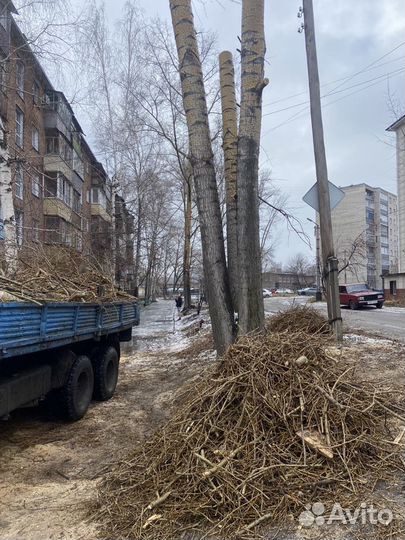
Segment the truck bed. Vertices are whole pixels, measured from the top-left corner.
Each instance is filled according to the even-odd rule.
[[[105,304],[75,303],[48,303],[44,305],[17,302],[9,303],[0,303],[0,359],[31,353],[62,346],[70,343],[92,339],[97,339],[101,336],[126,330],[139,323],[139,309],[136,301],[127,301]]]

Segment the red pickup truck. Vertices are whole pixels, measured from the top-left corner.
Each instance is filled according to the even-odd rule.
[[[366,284],[362,283],[360,284],[347,284],[339,286],[340,300],[340,304],[348,307],[353,310],[363,306],[374,306],[381,309],[384,303],[384,296],[381,292],[370,289]]]

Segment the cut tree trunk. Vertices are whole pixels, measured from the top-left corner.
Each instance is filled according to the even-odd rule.
[[[238,235],[239,289],[239,332],[243,334],[262,327],[264,323],[264,310],[262,294],[259,217],[258,175],[262,105],[262,91],[269,81],[263,78],[264,70],[265,41],[264,36],[264,0],[243,0],[242,5],[241,80],[241,98],[237,169]]]
[[[224,51],[219,55],[220,73],[220,81],[222,112],[223,134],[223,144],[225,175],[226,193],[226,222],[227,244],[227,256],[230,285],[234,308],[237,312],[238,298],[238,257],[237,234],[237,147],[238,143],[237,122],[237,110],[235,90],[234,69],[232,55],[229,51]]]
[[[190,160],[193,170],[201,233],[204,273],[215,346],[218,354],[223,354],[234,339],[233,309],[226,263],[220,206],[215,172],[202,70],[191,8],[191,0],[170,0],[171,15],[179,61],[179,68],[184,108],[186,116],[189,139]]]

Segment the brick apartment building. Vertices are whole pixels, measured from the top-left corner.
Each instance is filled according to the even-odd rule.
[[[119,224],[116,241],[117,245],[116,273],[125,288],[131,287],[131,270],[134,260],[131,248],[133,220],[122,198],[118,198],[117,204],[112,204],[111,184],[102,164],[97,160],[85,139],[80,125],[71,107],[63,93],[54,88],[12,16],[16,11],[11,1],[0,0],[0,115],[5,130],[7,147],[11,172],[17,243],[20,249],[39,242],[65,245],[87,254],[91,252],[100,259],[111,259],[115,223]]]

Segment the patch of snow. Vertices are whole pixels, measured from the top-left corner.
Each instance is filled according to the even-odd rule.
[[[344,341],[351,343],[374,344],[385,344],[392,343],[392,341],[388,339],[382,338],[373,338],[368,336],[356,334],[345,334],[343,338]]]

